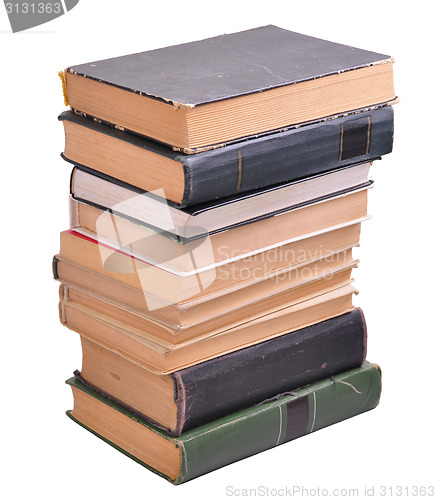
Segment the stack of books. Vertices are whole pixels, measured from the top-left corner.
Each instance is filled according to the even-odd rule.
[[[60,281],[60,317],[63,324],[80,335],[83,354],[82,366],[67,383],[73,388],[74,409],[66,413],[75,421],[138,462],[177,484],[376,407],[380,398],[381,378],[379,367],[366,361],[367,334],[362,310],[353,306],[352,269],[358,265],[351,252],[359,243],[361,223],[366,219],[371,162],[392,151],[394,90],[392,72],[393,60],[388,56],[305,36],[269,25],[238,33],[67,68],[62,74],[65,98],[72,110],[60,114],[67,138],[63,158],[74,164],[71,178],[70,229],[61,233],[61,252],[54,257],[54,277]]]

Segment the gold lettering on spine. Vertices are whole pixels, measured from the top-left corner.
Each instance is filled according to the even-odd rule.
[[[241,151],[238,151],[238,170],[237,187],[237,191],[239,191],[241,186],[242,178],[242,155]]]

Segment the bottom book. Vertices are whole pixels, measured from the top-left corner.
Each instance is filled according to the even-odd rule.
[[[377,406],[381,391],[381,371],[377,365],[366,362],[359,368],[351,370],[288,393],[280,394],[255,406],[193,429],[175,437],[153,426],[133,413],[89,388],[74,377],[66,381],[72,388],[74,399],[74,410],[66,412],[69,417],[137,462],[175,484],[179,484],[227,465],[369,410]]]

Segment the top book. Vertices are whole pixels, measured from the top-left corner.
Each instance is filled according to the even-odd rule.
[[[246,31],[70,67],[64,71],[66,97],[72,109],[127,130],[147,136],[188,153],[195,153],[201,150],[255,135],[366,108],[395,100],[391,57],[303,35],[272,26],[265,26]]]

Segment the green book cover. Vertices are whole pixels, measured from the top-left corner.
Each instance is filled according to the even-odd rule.
[[[65,382],[72,386],[75,399],[75,409],[66,413],[69,417],[131,458],[177,485],[219,468],[328,426],[369,410],[378,405],[381,391],[381,372],[377,365],[365,362],[362,366],[277,397],[250,408],[198,427],[175,437],[153,426],[136,415],[85,386],[74,377]],[[171,466],[161,465],[170,456]],[[88,407],[92,407],[93,413],[89,413]],[[116,422],[122,424],[118,430]]]

